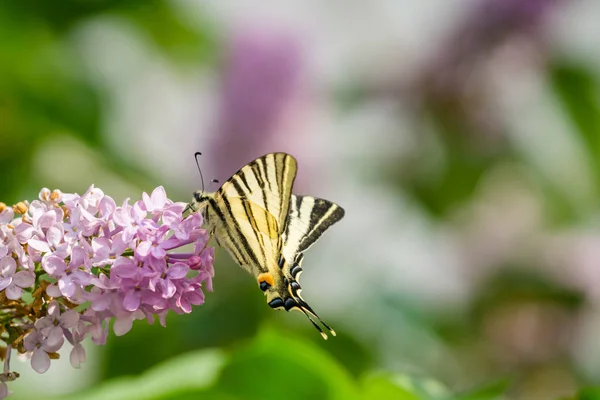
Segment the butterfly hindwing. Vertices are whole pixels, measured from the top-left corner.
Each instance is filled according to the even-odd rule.
[[[283,237],[284,243],[282,252],[285,258],[291,261],[296,259],[299,253],[302,253],[315,243],[326,230],[344,216],[344,210],[336,204],[326,200],[309,196],[300,196],[292,195],[290,201],[289,214]]]

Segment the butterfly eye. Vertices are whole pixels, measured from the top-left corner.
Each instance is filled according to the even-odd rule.
[[[280,298],[276,298],[272,300],[267,304],[272,308],[275,309],[280,308],[284,306],[284,303],[282,299]]]

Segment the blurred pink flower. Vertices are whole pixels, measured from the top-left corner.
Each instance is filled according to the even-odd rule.
[[[238,170],[240,166],[259,155],[278,150],[268,147],[273,137],[280,133],[282,116],[291,104],[298,91],[303,61],[300,43],[293,35],[261,29],[243,29],[234,34],[225,56],[220,94],[221,98],[215,133],[214,147],[210,153],[218,176],[228,177]]]
[[[376,96],[388,96],[394,99],[400,98],[405,100],[417,110],[433,113],[444,130],[468,135],[480,145],[496,145],[503,141],[504,123],[498,113],[498,88],[506,84],[515,85],[521,77],[516,74],[531,69],[538,69],[545,61],[544,29],[549,18],[567,0],[479,0],[471,7],[457,27],[447,35],[424,65],[413,73],[408,82],[395,76],[374,79],[379,82],[369,86],[366,93]]]

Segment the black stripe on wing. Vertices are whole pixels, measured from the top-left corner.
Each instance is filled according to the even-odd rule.
[[[222,185],[215,195],[216,200],[226,197],[245,197],[265,209],[275,217],[278,224],[279,234],[283,233],[287,220],[291,193],[297,170],[297,162],[291,155],[284,153],[271,153],[257,159],[244,166]],[[235,187],[233,182],[243,183]]]
[[[240,263],[238,258],[238,263],[242,266],[250,267],[252,265],[256,266],[261,265],[256,253],[253,250],[248,240],[249,238],[244,234],[236,217],[233,213],[231,205],[227,197],[226,196],[222,198],[222,203],[225,209],[223,210],[218,202],[213,201],[214,207],[218,216],[226,227],[225,231],[227,234],[229,241],[235,247],[235,251],[239,253],[244,263]]]
[[[344,209],[333,203],[323,199],[316,198],[310,216],[310,229],[309,231],[301,242],[299,248],[299,252],[303,252],[311,246],[330,226],[339,221],[343,217],[345,213]]]
[[[292,196],[288,221],[285,229],[284,240],[284,254],[292,260],[296,257],[298,253],[302,253],[315,243],[329,227],[341,219],[345,214],[344,209],[336,204],[326,200],[309,196]]]

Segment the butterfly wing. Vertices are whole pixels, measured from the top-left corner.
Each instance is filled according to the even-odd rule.
[[[282,234],[288,212],[292,188],[297,168],[296,160],[290,155],[283,153],[271,153],[257,159],[242,168],[223,184],[219,190],[208,200],[206,219],[212,223],[216,238],[220,245],[226,248],[240,266],[256,276],[269,270],[278,265]]]
[[[311,317],[321,320],[300,296],[301,289],[297,281],[303,252],[315,242],[329,226],[341,219],[344,213],[342,208],[328,201],[308,196],[293,196],[291,192],[297,169],[296,159],[286,153],[272,153],[259,158],[245,166],[224,183],[214,195],[196,195],[199,205],[203,200],[207,206],[205,216],[220,245],[226,248],[239,265],[255,276],[271,307],[275,309],[296,310],[302,311],[326,339],[327,336]],[[321,321],[330,332],[335,335],[334,331]]]
[[[337,222],[345,215],[345,210],[336,204],[326,200],[309,196],[298,196],[292,195],[290,201],[289,214],[283,237],[283,247],[282,254],[290,264],[294,263],[300,254],[305,251],[314,244],[329,227]]]
[[[288,215],[291,193],[297,170],[297,163],[294,157],[285,153],[271,153],[257,159],[242,168],[220,187],[215,196],[221,197],[242,197],[261,207],[275,217],[279,227],[279,233],[282,235]]]

